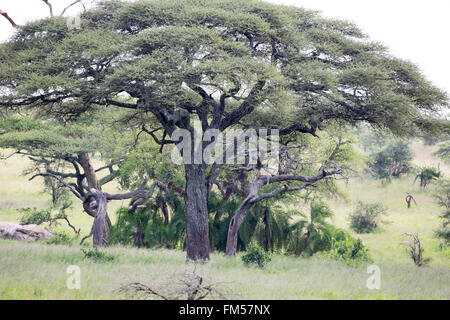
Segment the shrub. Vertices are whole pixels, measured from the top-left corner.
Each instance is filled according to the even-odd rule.
[[[84,259],[90,259],[96,262],[109,262],[114,260],[115,258],[114,256],[110,255],[107,254],[95,248],[94,249],[90,249],[84,250],[86,249],[81,249],[81,250],[84,255]]]
[[[387,209],[381,203],[365,204],[363,202],[359,201],[355,210],[350,216],[350,225],[351,229],[360,234],[365,233],[370,233],[374,231],[382,223],[381,219],[381,215],[387,215]]]
[[[260,247],[256,245],[250,244],[247,249],[246,253],[242,256],[242,260],[246,266],[256,265],[260,268],[264,268],[271,260],[271,255],[267,253]]]
[[[450,244],[450,210],[446,210],[440,217],[443,221],[441,227],[437,230],[435,232],[436,237],[440,238],[440,239],[444,240],[444,245],[446,245]]]
[[[431,167],[423,167],[419,169],[419,172],[415,178],[414,183],[419,179],[420,183],[420,187],[424,189],[432,182],[435,180],[439,179],[441,177],[441,173],[438,169]]]
[[[407,250],[411,258],[416,266],[421,267],[427,265],[430,260],[430,258],[424,258],[423,254],[425,250],[424,249],[420,239],[419,238],[418,234],[404,234],[404,237],[406,237],[410,239],[410,241],[405,241],[400,244],[408,248],[407,249]]]
[[[63,232],[53,232],[54,236],[54,237],[51,238],[44,241],[45,244],[52,245],[71,245],[74,238],[69,236],[67,233]]]
[[[443,240],[445,242],[441,244],[441,247],[450,245],[450,180],[444,179],[439,182],[433,194],[434,197],[437,201],[438,205],[445,209],[440,218],[442,219],[442,223],[439,229],[435,231],[435,236]]]
[[[337,260],[345,261],[348,264],[356,264],[368,262],[371,262],[372,260],[370,256],[368,248],[364,245],[360,239],[356,239],[352,237],[348,236],[345,240],[337,241],[333,244],[333,247],[331,251],[332,256]]]
[[[24,208],[20,210],[22,214],[20,221],[20,224],[25,225],[35,224],[36,225],[40,225],[51,220],[51,212],[47,210],[39,210],[35,208]]]

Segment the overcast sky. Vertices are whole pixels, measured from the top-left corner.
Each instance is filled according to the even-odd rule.
[[[272,3],[293,5],[321,11],[325,17],[341,18],[355,22],[371,39],[380,42],[390,48],[391,53],[398,57],[409,60],[417,64],[424,73],[434,84],[450,93],[450,43],[448,34],[450,30],[450,0],[379,0],[375,1],[363,0],[265,0]],[[40,0],[0,0],[0,10],[7,11],[12,18],[19,24],[38,18],[48,16],[48,7]],[[7,20],[0,16],[0,41],[4,41],[14,32]],[[55,14],[59,14],[67,3],[71,4],[72,0],[51,0],[54,7]],[[70,10],[69,14],[73,14],[82,8],[77,5]]]

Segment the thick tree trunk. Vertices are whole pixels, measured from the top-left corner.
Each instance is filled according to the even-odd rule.
[[[198,260],[205,261],[209,260],[210,245],[209,244],[209,234],[207,198],[208,194],[206,176],[206,166],[201,164],[185,164],[186,180],[185,208],[186,230],[187,258],[188,261],[196,261]]]
[[[93,165],[90,157],[88,153],[83,152],[78,154],[78,161],[83,169],[89,188],[95,190],[95,196],[97,203],[97,215],[93,218],[95,218],[93,228],[93,243],[94,247],[106,245],[109,243],[109,231],[112,224],[107,212],[107,201],[104,195],[101,191],[101,186],[99,182]],[[96,216],[100,213],[99,217]]]
[[[110,222],[108,217],[107,219],[107,200],[105,194],[100,191],[91,188],[90,192],[95,199],[96,204],[96,214],[92,230],[93,236],[93,247],[101,247],[108,244],[109,240],[109,234]]]

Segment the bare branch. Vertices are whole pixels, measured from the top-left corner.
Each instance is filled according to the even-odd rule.
[[[281,188],[275,190],[269,193],[266,193],[251,200],[251,203],[255,203],[260,201],[264,199],[270,198],[282,193],[298,191],[305,189],[309,187],[316,187],[314,184],[308,183],[298,187],[289,188],[289,186],[285,185]]]
[[[67,10],[76,4],[80,3],[83,7],[85,12],[86,12],[86,8],[84,4],[80,1],[82,0],[77,0],[75,1],[63,9],[62,13],[59,15],[63,16]]]
[[[154,133],[162,129],[163,128],[160,128],[154,129],[150,131],[145,128],[145,125],[142,126],[142,131],[143,131],[148,134],[151,135],[154,140],[158,145],[172,144],[176,143],[174,141],[170,140],[166,140],[165,141],[164,136],[162,140],[159,140]]]
[[[0,10],[0,15],[4,16],[10,23],[14,28],[18,28],[20,26],[18,25],[17,25],[13,19],[8,15],[8,13],[2,10]]]
[[[86,199],[80,194],[70,185],[57,176],[49,173],[40,173],[39,171],[39,173],[31,177],[29,180],[30,181],[37,177],[37,176],[50,177],[54,178],[64,186],[68,188],[76,197],[83,201]]]
[[[42,0],[49,8],[51,18],[52,17],[54,16],[53,13],[53,8],[51,4],[48,0]]]

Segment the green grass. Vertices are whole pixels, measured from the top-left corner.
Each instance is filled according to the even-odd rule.
[[[185,254],[179,251],[157,250],[117,247],[104,249],[105,253],[115,258],[111,261],[98,262],[85,258],[79,246],[60,246],[0,240],[0,299],[121,299],[130,297],[117,291],[123,284],[138,281],[154,287],[159,287],[169,284],[186,271],[195,271],[209,280],[219,284],[219,288],[230,293],[233,299],[401,299],[450,299],[450,274],[447,267],[417,268],[410,264],[396,264],[388,263],[380,264],[382,280],[380,290],[371,291],[365,287],[368,276],[366,266],[350,267],[340,262],[319,258],[303,259],[275,255],[265,269],[251,268],[245,267],[239,256],[231,258],[213,254],[209,264],[185,265]],[[66,286],[68,275],[65,271],[69,265],[78,265],[81,270],[81,290],[69,290]]]
[[[375,264],[381,268],[382,281],[380,290],[369,291],[366,287],[368,276],[366,266],[351,267],[339,262],[318,257],[307,259],[274,255],[271,263],[263,270],[245,267],[239,257],[227,258],[219,254],[212,254],[210,263],[195,266],[196,272],[213,281],[221,283],[233,293],[232,298],[239,299],[450,299],[450,249],[441,250],[433,232],[440,225],[439,217],[441,210],[435,203],[431,195],[431,189],[421,190],[411,175],[386,186],[371,179],[351,178],[349,185],[341,184],[341,190],[348,195],[346,199],[329,199],[328,202],[335,214],[332,221],[337,226],[345,229],[362,240],[369,248]],[[138,249],[134,248],[114,247],[105,249],[106,255],[115,257],[110,261],[97,261],[85,258],[80,246],[61,246],[0,240],[0,299],[122,299],[130,296],[118,293],[117,289],[124,284],[137,281],[158,287],[174,281],[176,276],[195,267],[185,263],[185,253],[180,251]],[[46,208],[50,197],[41,193],[43,179],[30,182],[20,173],[30,164],[26,158],[15,156],[0,163],[0,221],[20,221],[19,209],[25,207]],[[388,209],[389,215],[383,218],[389,222],[373,234],[357,235],[349,229],[348,216],[358,200],[366,202],[382,202]],[[400,243],[405,232],[418,232],[425,248],[425,256],[432,259],[428,267],[416,268]],[[445,175],[450,176],[450,168],[431,155],[436,147],[425,146],[416,142],[411,145],[415,155],[414,164],[440,166]],[[80,205],[75,199],[74,207],[69,213],[72,224],[82,229],[82,235],[88,234],[92,224],[92,218],[83,213]],[[66,270],[69,265],[78,265],[81,269],[81,290],[69,290],[66,286],[67,275]],[[412,193],[419,205],[407,210],[405,200],[406,192]],[[115,209],[128,202],[109,202],[109,213],[114,223]],[[62,223],[56,230],[72,233],[70,229]],[[112,184],[106,191],[111,192],[119,191],[117,185]],[[303,204],[291,204],[301,210],[305,209]]]

